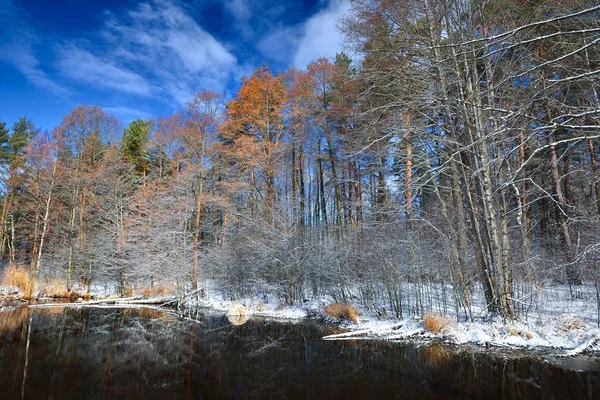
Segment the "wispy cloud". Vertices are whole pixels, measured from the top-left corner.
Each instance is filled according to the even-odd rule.
[[[142,3],[125,15],[108,15],[104,29],[97,35],[104,40],[104,46],[111,50],[109,54],[111,64],[123,71],[131,71],[148,81],[153,82],[152,96],[181,104],[190,99],[194,92],[205,88],[219,91],[224,90],[237,67],[237,59],[217,40],[194,20],[183,6],[175,3],[157,1],[153,3]],[[130,85],[124,85],[124,89],[130,89]],[[142,87],[141,92],[147,90]]]
[[[102,14],[100,27],[94,31],[54,32],[41,32],[28,23],[31,17],[16,0],[0,0],[0,50],[0,61],[10,63],[35,85],[58,94],[68,96],[73,102],[87,102],[101,100],[106,109],[124,120],[147,116],[143,109],[165,112],[170,112],[191,99],[194,93],[206,89],[233,94],[242,75],[248,76],[263,60],[272,63],[276,70],[293,65],[300,68],[321,56],[332,57],[340,50],[340,36],[336,29],[336,19],[349,9],[348,0],[319,0],[321,11],[304,21],[305,11],[299,3],[270,2],[266,0],[210,0],[228,16],[229,20],[207,25],[214,30],[216,37],[196,21],[206,20],[205,16],[193,14],[202,9],[192,2],[181,0],[135,0],[124,8]]]
[[[15,16],[16,14],[14,7],[11,2],[10,0],[0,0],[0,15],[2,16],[6,15],[7,16]]]
[[[301,36],[303,32],[302,26],[288,26],[273,30],[257,43],[257,49],[266,57],[282,64],[287,64],[292,60],[296,53]]]
[[[8,0],[0,0],[0,24],[3,28],[0,32],[0,61],[4,61],[11,64],[16,68],[32,83],[37,86],[51,91],[58,95],[67,95],[68,91],[48,76],[44,71],[34,49],[38,41],[34,31],[26,21],[22,19],[17,8]]]
[[[246,0],[224,0],[223,5],[226,11],[233,17],[234,23],[237,29],[243,34],[247,37],[251,36],[253,32],[252,28],[250,24],[250,20],[253,14],[251,9],[249,5]]]
[[[62,96],[69,94],[69,91],[48,77],[46,73],[40,68],[40,63],[29,46],[25,45],[14,44],[13,47],[14,51],[9,54],[18,54],[18,57],[11,58],[11,61],[20,72],[31,82],[35,85],[53,92],[54,94]]]
[[[65,76],[78,81],[86,83],[96,88],[114,89],[120,92],[143,96],[150,96],[152,93],[151,87],[143,77],[125,68],[115,65],[110,60],[98,58],[86,50],[72,45],[68,45],[61,48],[58,64],[60,69]]]
[[[142,110],[136,108],[123,106],[108,106],[106,107],[102,107],[106,112],[120,119],[123,123],[127,124],[131,121],[139,118],[142,119],[148,119],[152,117],[152,114]]]

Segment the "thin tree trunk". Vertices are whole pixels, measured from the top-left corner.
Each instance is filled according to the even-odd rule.
[[[194,236],[194,249],[193,264],[192,285],[192,289],[196,290],[198,286],[199,256],[199,252],[201,235],[201,217],[204,212],[204,208],[202,202],[204,178],[204,166],[201,165],[198,187],[198,191],[196,195],[196,212]],[[204,161],[204,140],[202,140],[201,148],[200,161],[202,164]]]
[[[569,224],[568,212],[566,200],[562,190],[562,186],[560,182],[560,176],[558,166],[558,158],[556,149],[554,145],[550,145],[550,171],[555,197],[558,217],[565,255],[567,280],[569,284],[581,285],[581,279],[577,270],[573,264],[575,260],[575,256]]]
[[[300,186],[299,200],[300,212],[299,210],[300,223],[301,227],[305,227],[306,215],[306,201],[305,184],[303,162],[303,152],[301,147],[298,154],[298,163],[297,167],[299,171],[299,188]]]
[[[522,240],[522,249],[521,251],[522,261],[527,262],[531,259],[531,233],[532,221],[531,208],[529,205],[529,196],[530,184],[526,179],[522,184],[519,185],[520,209],[518,212],[520,216],[520,224]],[[517,144],[519,149],[518,153],[519,159],[519,165],[523,165],[530,156],[527,144],[524,136],[523,129],[520,129]]]
[[[340,181],[336,169],[335,156],[333,150],[331,138],[331,133],[327,129],[326,140],[328,148],[328,155],[331,168],[332,175],[332,179],[334,186],[335,201],[336,211],[338,223],[340,227],[340,235],[343,235],[344,225],[343,206],[341,182]]]
[[[412,141],[411,128],[412,130],[411,121],[411,114],[408,112],[405,113],[405,120],[407,133],[405,138],[406,148],[405,182],[405,193],[406,211],[406,215],[408,222],[410,232],[414,231],[414,216],[413,209],[412,172],[413,164],[412,166],[413,159]]]
[[[13,170],[14,169],[10,168],[7,180],[7,189],[4,198],[2,209],[2,213],[0,217],[0,259],[4,258],[5,248],[5,240],[4,233],[6,218],[8,211],[8,206],[10,202],[10,198],[12,194],[11,185]]]
[[[324,223],[327,227],[328,221],[326,202],[324,186],[324,178],[322,162],[319,158],[318,163],[319,183],[320,195],[320,199],[321,223]]]
[[[298,210],[297,201],[298,203],[298,179],[299,169],[296,162],[296,150],[295,145],[293,142],[290,156],[292,165],[291,172],[291,204],[292,206],[291,211],[291,215],[292,225],[295,229],[299,221]]]
[[[39,271],[41,263],[46,232],[47,232],[49,218],[49,214],[52,197],[54,188],[56,171],[57,167],[57,162],[55,159],[53,166],[52,174],[49,191],[45,204],[44,216],[42,223],[42,229],[40,235],[38,250],[36,260],[34,267],[30,272],[30,285],[28,285],[28,289],[26,295],[26,297],[30,298],[37,278],[37,272]]]
[[[594,179],[594,185],[596,201],[598,214],[600,214],[600,175],[596,166],[596,156],[592,139],[588,139],[588,149],[590,157],[590,163]]]

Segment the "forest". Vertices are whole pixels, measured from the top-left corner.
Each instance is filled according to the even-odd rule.
[[[26,276],[25,297],[33,297],[38,290],[93,292],[95,287],[110,287],[123,296],[214,290],[227,299],[274,297],[282,304],[292,305],[327,296],[400,318],[422,315],[435,307],[448,308],[468,320],[478,311],[507,318],[527,314],[531,299],[550,285],[565,287],[567,299],[580,296],[585,287],[600,302],[600,173],[597,157],[600,141],[600,6],[593,0],[351,0],[351,11],[338,22],[347,51],[332,59],[320,58],[300,70],[274,71],[264,64],[240,82],[239,92],[231,99],[217,92],[200,91],[173,115],[131,121],[127,126],[95,105],[81,105],[72,110],[53,131],[41,131],[27,116],[10,126],[0,122],[1,197],[0,254],[4,277]]]

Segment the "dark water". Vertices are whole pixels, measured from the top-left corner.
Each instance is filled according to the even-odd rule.
[[[581,358],[548,362],[529,355],[499,354],[484,350],[454,349],[437,344],[428,345],[379,341],[322,341],[321,337],[332,329],[314,323],[290,324],[253,319],[240,326],[232,326],[225,317],[213,315],[200,316],[198,321],[189,321],[170,314],[144,309],[53,308],[32,310],[20,309],[0,313],[0,399],[125,399],[249,399],[254,398],[277,399],[293,398],[310,399],[394,399],[478,398],[485,399],[583,399],[600,398],[600,371],[595,360]]]

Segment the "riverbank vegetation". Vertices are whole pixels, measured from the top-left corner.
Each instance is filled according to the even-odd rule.
[[[387,1],[353,0],[351,12],[339,23],[355,61],[342,52],[333,60],[319,59],[302,70],[272,71],[265,64],[243,80],[236,96],[227,100],[219,93],[201,91],[174,115],[130,122],[126,127],[98,106],[78,105],[52,132],[41,132],[25,116],[10,128],[0,123],[0,159],[4,173],[0,225],[0,241],[4,284],[17,286],[28,299],[44,289],[44,282],[58,283],[65,295],[93,293],[93,288],[147,297],[192,291],[201,299],[209,291],[222,299],[270,299],[290,306],[325,298],[337,303],[353,303],[366,312],[401,319],[442,313],[466,322],[486,315],[525,319],[533,312],[542,319],[559,311],[585,310],[583,317],[596,323],[600,307],[600,176],[596,157],[600,136],[599,78],[600,74],[600,6],[588,0],[523,2],[489,1]]]

